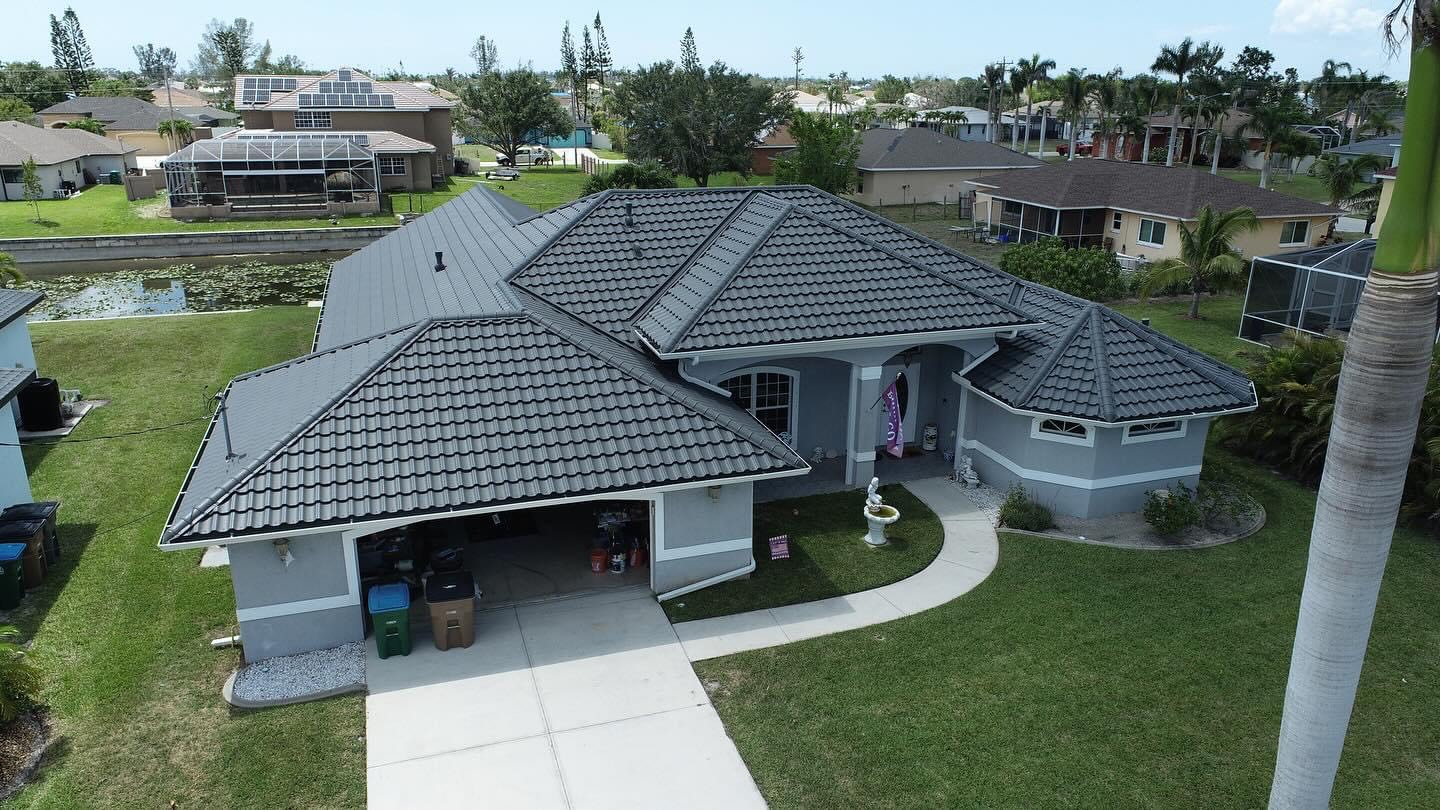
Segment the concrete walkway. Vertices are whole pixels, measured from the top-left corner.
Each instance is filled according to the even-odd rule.
[[[807,603],[680,623],[673,626],[690,661],[698,661],[744,651],[764,648],[894,620],[941,605],[977,587],[998,563],[998,540],[988,516],[972,503],[955,483],[943,478],[930,478],[903,484],[939,517],[944,529],[944,541],[939,555],[928,567],[906,579],[875,589]]]
[[[465,807],[524,808],[764,808],[762,797],[686,657],[670,623],[646,586],[478,613],[476,639],[472,647],[441,652],[434,647],[427,627],[417,627],[411,655],[379,660],[373,641],[367,641],[366,731],[368,800],[370,808]]]

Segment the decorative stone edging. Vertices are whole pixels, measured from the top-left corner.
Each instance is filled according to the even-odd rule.
[[[1268,514],[1263,506],[1256,501],[1255,505],[1258,511],[1258,518],[1249,526],[1234,535],[1197,543],[1178,545],[1137,545],[1095,540],[1054,532],[1037,532],[998,526],[995,531],[1025,536],[1058,540],[1079,544],[1137,551],[1177,551],[1207,549],[1229,544],[1248,538],[1258,532],[1266,525]]]
[[[234,695],[234,682],[240,671],[236,670],[228,676],[222,688],[222,696],[231,706],[242,709],[261,709],[314,701],[341,695],[368,691],[365,683],[357,683],[304,695],[281,699],[265,700],[248,700]]]

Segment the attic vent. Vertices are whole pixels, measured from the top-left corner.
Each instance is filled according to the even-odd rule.
[[[434,268],[435,272],[441,272],[445,270],[446,266],[443,261],[443,251],[435,251],[435,263]]]
[[[631,203],[625,203],[625,215],[624,224],[627,229],[634,227],[633,206]]]

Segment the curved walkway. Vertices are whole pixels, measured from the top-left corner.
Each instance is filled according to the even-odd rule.
[[[904,483],[905,487],[930,508],[941,521],[945,535],[940,553],[926,568],[908,578],[879,588],[811,602],[680,623],[673,627],[689,660],[696,661],[787,643],[899,619],[940,605],[971,591],[986,578],[998,562],[998,539],[987,515],[973,503],[955,483],[940,477]]]

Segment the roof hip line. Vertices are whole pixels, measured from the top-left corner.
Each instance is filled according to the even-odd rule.
[[[1090,322],[1091,317],[1080,316],[1076,318],[1055,343],[1055,348],[1036,372],[1025,388],[1017,398],[1017,406],[1023,407],[1034,395],[1058,363],[1065,350],[1078,334],[1081,329]],[[1094,312],[1099,308],[1098,304],[1090,303],[1088,308],[1092,317]]]
[[[1088,311],[1091,331],[1091,346],[1096,365],[1101,399],[1102,411],[1105,421],[1112,422],[1116,420],[1116,407],[1112,381],[1108,361],[1108,344],[1104,337],[1103,316],[1097,304]]]

